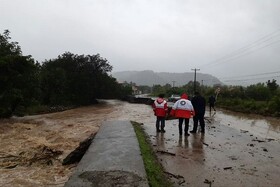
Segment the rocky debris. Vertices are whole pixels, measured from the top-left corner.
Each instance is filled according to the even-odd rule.
[[[268,142],[273,141],[275,141],[275,139],[270,138],[266,138],[266,139]]]
[[[186,182],[183,176],[179,175],[176,175],[166,171],[163,173],[167,174],[171,179],[172,177],[174,181],[175,178],[177,184],[180,185],[184,184]]]
[[[230,156],[228,157],[232,160],[237,160],[239,159],[235,156]]]
[[[0,168],[10,169],[15,168],[18,164],[20,159],[19,156],[10,154],[7,154],[3,152],[1,152],[0,155]]]
[[[210,145],[204,142],[203,143],[202,141],[203,145],[209,146]]]
[[[227,170],[232,169],[232,167],[225,167],[222,169]]]
[[[175,155],[177,154],[169,152],[160,150],[157,150],[158,153],[165,154],[173,156],[177,156]]]
[[[30,166],[35,164],[44,165],[53,165],[54,160],[57,160],[57,157],[63,153],[63,151],[57,150],[53,148],[49,147],[45,145],[41,145],[31,150],[21,152],[17,155],[8,154],[4,152],[3,151],[0,155],[0,168],[10,169],[14,168],[18,166]]]
[[[212,180],[205,179],[204,182],[205,184],[209,184],[209,187],[211,187],[213,182],[214,182],[214,180],[210,181]]]
[[[41,146],[39,150],[42,150],[34,155],[29,161],[28,160],[30,166],[31,165],[34,163],[38,163],[42,164],[51,165],[53,164],[53,159],[55,159],[64,152],[62,151],[53,149],[47,146],[43,145],[44,146]]]

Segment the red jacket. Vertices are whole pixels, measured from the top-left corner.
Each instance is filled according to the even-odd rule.
[[[154,111],[154,114],[155,116],[164,117],[166,116],[168,110],[167,103],[163,98],[159,98],[155,100],[152,106]]]
[[[181,99],[177,101],[176,102],[173,106],[171,111],[171,115],[176,117],[177,118],[190,118],[195,115],[194,109],[192,104],[191,101],[188,100],[188,96],[185,94],[184,93],[181,97]]]

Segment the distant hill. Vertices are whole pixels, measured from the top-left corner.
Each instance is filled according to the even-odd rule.
[[[112,76],[116,78],[119,82],[125,82],[123,81],[136,83],[138,85],[145,85],[150,86],[158,84],[163,85],[167,84],[168,83],[172,85],[173,85],[173,80],[175,86],[181,86],[186,84],[190,81],[194,81],[194,72],[177,73],[159,72],[155,72],[150,70],[147,70],[143,71],[128,71],[116,72],[112,73]],[[211,86],[217,84],[222,84],[222,82],[217,78],[209,74],[205,74],[199,73],[197,72],[196,80],[201,84],[203,81],[203,85],[206,85]]]

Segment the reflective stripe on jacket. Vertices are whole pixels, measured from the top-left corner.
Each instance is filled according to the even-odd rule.
[[[179,100],[173,105],[171,113],[172,114],[177,118],[191,118],[194,113],[194,109],[192,104],[191,101],[190,101],[186,99],[181,99]]]
[[[153,108],[155,116],[164,117],[165,117],[168,109],[167,104],[167,103],[164,99],[160,98],[158,98],[158,99],[154,101],[153,106]]]

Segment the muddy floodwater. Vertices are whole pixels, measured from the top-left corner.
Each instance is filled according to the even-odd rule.
[[[75,164],[65,166],[61,164],[63,159],[78,146],[80,142],[98,131],[103,120],[131,120],[143,123],[156,153],[166,172],[176,186],[280,186],[279,174],[280,170],[280,160],[279,156],[280,148],[280,123],[279,119],[233,113],[219,110],[214,114],[206,113],[206,134],[192,134],[187,137],[180,137],[178,131],[177,120],[166,120],[166,134],[156,133],[155,128],[155,117],[150,106],[141,104],[133,104],[112,100],[108,100],[94,106],[84,107],[56,113],[18,118],[16,117],[0,121],[0,186],[10,187],[33,186],[63,186],[75,168]],[[190,131],[192,128],[192,120],[190,120]]]

